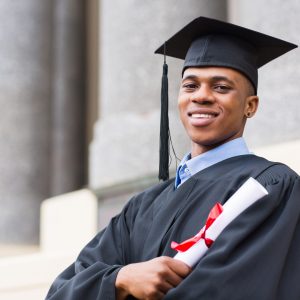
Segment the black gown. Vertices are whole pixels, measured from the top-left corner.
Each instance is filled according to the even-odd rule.
[[[170,290],[164,298],[166,300],[178,300],[183,299],[192,300],[300,300],[300,226],[299,222],[300,206],[300,189],[299,176],[285,165],[271,162],[254,155],[244,155],[225,160],[197,173],[175,190],[174,179],[157,185],[132,198],[119,215],[113,218],[107,228],[100,232],[82,251],[76,261],[57,277],[49,291],[46,300],[115,300],[115,279],[120,268],[124,265],[148,260],[161,255],[173,256],[177,253],[170,248],[171,241],[180,242],[196,234],[204,224],[210,210],[216,202],[224,203],[250,176],[256,178],[270,193],[251,206],[233,221],[216,240],[206,254],[189,275],[175,288]]]

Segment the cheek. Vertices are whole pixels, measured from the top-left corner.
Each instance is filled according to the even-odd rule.
[[[181,116],[184,112],[186,109],[187,103],[188,103],[187,99],[183,98],[185,97],[180,97],[180,95],[178,99],[177,105],[180,115]]]
[[[184,100],[186,97],[184,97],[183,93],[180,91],[178,95],[177,102],[178,106],[180,106],[180,105]]]
[[[237,100],[231,103],[230,105],[224,104],[224,110],[227,118],[228,118],[231,120],[238,120],[243,119],[244,115],[244,109],[245,111],[244,105],[245,104],[240,101],[242,100],[237,99]]]

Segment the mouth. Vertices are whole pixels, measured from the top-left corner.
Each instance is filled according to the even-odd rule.
[[[198,127],[207,126],[213,123],[217,118],[219,114],[218,112],[212,111],[207,111],[209,110],[203,111],[201,111],[197,110],[199,111],[194,111],[188,112],[188,116],[192,125]]]
[[[215,113],[189,113],[188,116],[195,119],[210,119],[214,118],[219,114]]]

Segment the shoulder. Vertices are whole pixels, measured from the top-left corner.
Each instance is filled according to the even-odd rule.
[[[174,178],[173,178],[163,182],[160,182],[157,184],[148,188],[132,197],[126,205],[123,211],[128,214],[130,212],[131,214],[135,212],[135,213],[139,210],[141,209],[146,210],[152,207],[157,197],[167,189],[172,189],[174,185]]]
[[[298,206],[299,201],[298,201],[300,193],[300,182],[299,175],[293,170],[288,166],[282,163],[274,162],[267,168],[256,178],[268,191],[270,197],[275,204],[284,203],[291,203],[296,206]]]
[[[156,197],[163,191],[167,188],[174,185],[174,178],[168,179],[170,180],[160,182],[155,185],[148,188],[138,195],[138,196],[154,198]]]
[[[257,177],[258,180],[265,184],[274,184],[280,181],[294,181],[299,179],[299,175],[293,170],[288,166],[282,163],[278,162],[274,162],[268,161],[270,163],[268,167]]]
[[[293,170],[288,166],[283,163],[279,162],[271,161],[265,158],[255,155],[248,155],[240,158],[242,162],[239,166],[245,170],[251,169],[252,171],[250,175],[256,179],[264,186],[271,186],[278,185],[280,182],[282,186],[291,186],[297,181],[299,181],[299,175]]]
[[[152,198],[153,199],[154,199],[159,195],[167,188],[169,188],[174,185],[174,178],[173,178],[166,181],[160,182],[155,185],[150,187],[139,193],[134,196],[130,201],[132,204],[138,203],[146,199],[148,199],[150,202]]]

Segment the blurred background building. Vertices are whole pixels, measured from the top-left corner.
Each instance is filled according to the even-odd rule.
[[[74,257],[76,251],[119,210],[132,194],[157,181],[160,92],[160,84],[163,58],[152,53],[166,39],[194,18],[201,15],[225,20],[300,44],[300,3],[296,0],[283,2],[278,0],[261,1],[257,0],[155,0],[149,1],[127,0],[0,0],[0,103],[2,108],[0,127],[0,273],[9,271],[13,274],[14,266],[32,265],[33,279],[28,283],[22,281],[23,272],[19,277],[19,282],[11,283],[9,275],[0,287],[0,299],[3,292],[6,299],[37,299],[48,287],[48,281]],[[269,158],[287,163],[300,172],[300,133],[298,128],[300,119],[300,51],[296,49],[259,70],[259,94],[261,100],[259,112],[248,124],[245,138],[253,151]],[[178,119],[176,106],[182,62],[168,57],[170,92],[170,122],[173,145],[179,158],[189,149],[189,143]],[[22,294],[25,284],[33,286],[34,294]],[[39,272],[48,274],[42,283],[35,282],[41,279]],[[19,256],[26,252],[35,252],[36,256]],[[174,157],[170,168],[175,171],[176,161]],[[59,258],[51,253],[62,253],[66,256]],[[50,271],[49,263],[57,267]],[[42,255],[43,250],[49,253],[47,257]]]

